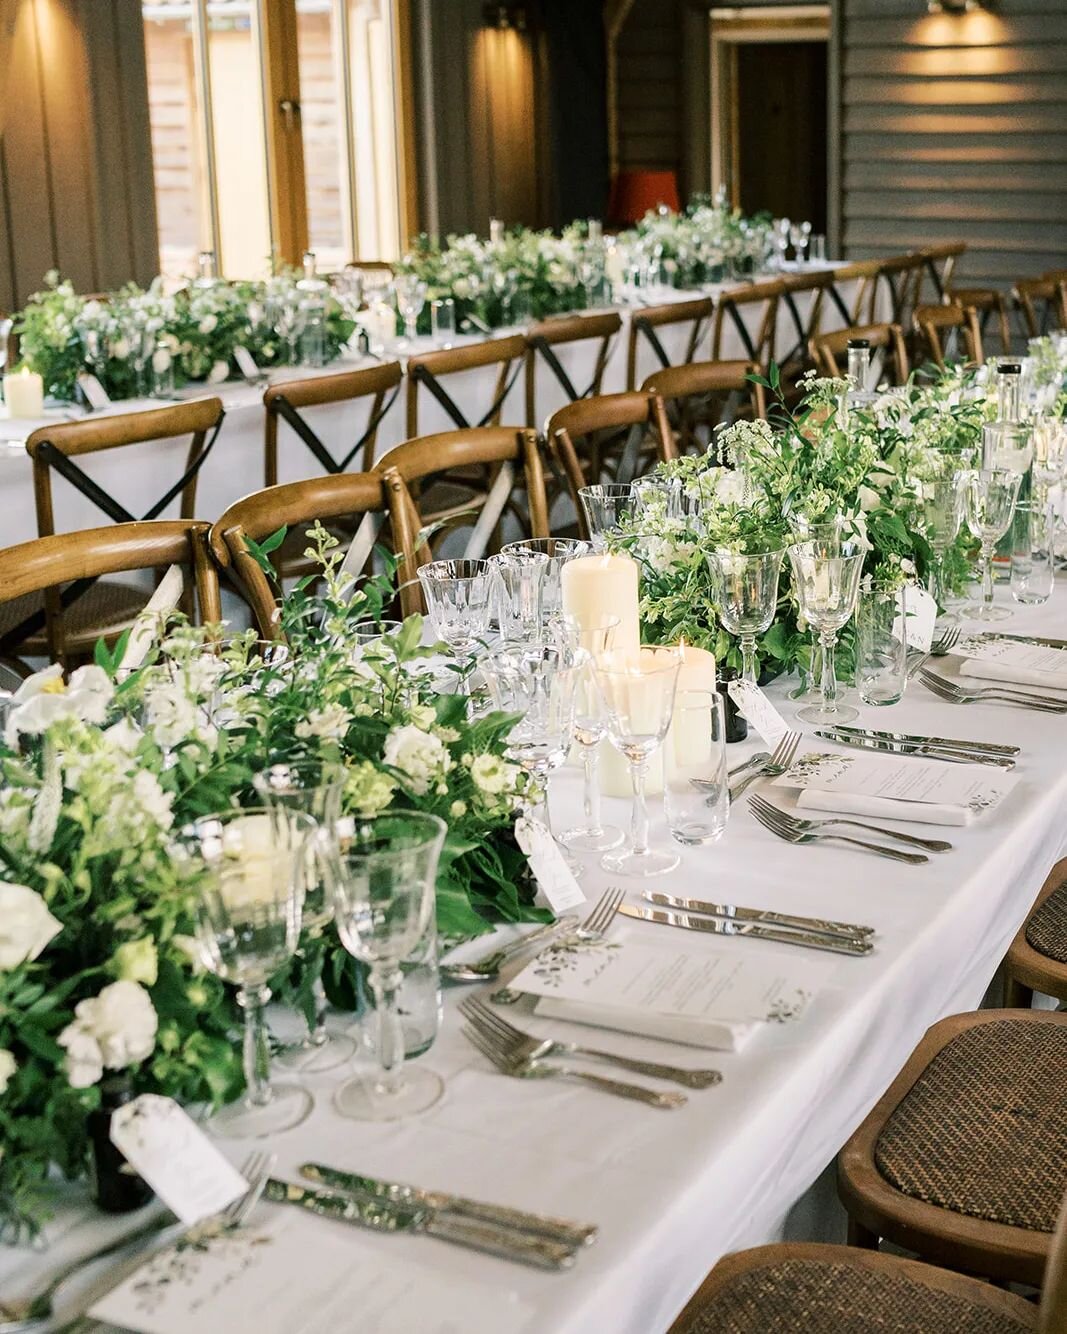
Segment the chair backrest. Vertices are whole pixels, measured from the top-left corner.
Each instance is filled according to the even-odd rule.
[[[812,340],[811,349],[813,360],[820,374],[838,378],[847,367],[847,344],[854,339],[867,339],[872,348],[881,348],[893,359],[895,379],[893,383],[902,384],[907,380],[909,369],[907,353],[902,330],[899,325],[888,323],[875,323],[824,333]]]
[[[731,359],[723,353],[727,334],[734,334],[741,345],[745,359],[757,364],[766,377],[775,354],[775,339],[780,300],[785,286],[780,280],[771,280],[723,292],[718,299],[715,309],[711,341],[711,359],[717,361]],[[756,306],[753,332],[744,318],[745,308]]]
[[[222,424],[224,413],[222,403],[216,396],[164,408],[111,416],[91,416],[82,420],[48,425],[32,432],[25,445],[32,459],[38,534],[43,537],[55,533],[52,487],[52,471],[59,472],[113,522],[122,523],[156,519],[180,495],[180,517],[190,520],[195,514],[197,477]],[[191,437],[184,470],[178,480],[142,515],[133,515],[84,472],[74,459],[83,455],[130,445],[143,445],[186,435]],[[150,469],[149,459],[139,460],[132,465]]]
[[[753,418],[766,417],[766,400],[763,386],[748,377],[760,373],[756,364],[742,361],[707,361],[665,368],[647,377],[641,387],[642,392],[655,394],[663,400],[675,438],[675,446],[679,454],[705,451],[712,440],[715,427],[721,423],[727,425],[739,416],[743,406]]]
[[[971,362],[980,363],[984,360],[981,333],[976,312],[973,307],[965,307],[957,304],[943,305],[923,305],[915,308],[913,316],[915,328],[923,340],[930,359],[941,369],[945,369],[944,351],[941,337],[942,331],[955,330],[962,332],[967,348],[967,359]]]
[[[994,288],[958,288],[953,285],[945,289],[943,304],[956,304],[972,308],[976,311],[980,331],[985,344],[988,319],[995,316],[1002,352],[1007,355],[1012,352],[1007,300],[1003,292]]]
[[[933,297],[935,301],[944,301],[947,293],[950,289],[957,260],[967,251],[967,244],[962,241],[957,241],[924,248],[918,252],[922,262],[922,272],[916,298],[921,301],[923,294],[922,288],[924,279],[928,277],[933,288]]]
[[[44,593],[46,637],[50,659],[67,666],[62,590],[107,575],[136,571],[157,570],[176,564],[190,568],[197,598],[184,597],[184,609],[203,623],[217,622],[221,617],[218,577],[208,552],[206,523],[177,520],[159,520],[119,524],[38,538],[0,551],[0,603],[10,602],[32,593]]]
[[[545,478],[536,433],[530,429],[498,426],[439,433],[406,441],[383,455],[375,470],[383,475],[390,471],[404,483],[404,495],[393,487],[392,509],[405,508],[408,522],[400,530],[415,539],[405,546],[395,534],[405,578],[412,579],[419,566],[432,559],[432,542],[418,540],[424,524],[417,497],[429,493],[433,479],[461,470],[485,469],[488,485],[475,504],[450,517],[442,527],[456,528],[458,519],[475,527],[471,538],[484,550],[505,509],[512,513],[531,537],[549,536]],[[516,500],[516,465],[521,465],[528,513],[523,514]]]
[[[287,381],[273,385],[264,392],[265,431],[264,486],[276,485],[278,478],[278,419],[284,420],[326,473],[344,473],[358,459],[358,466],[364,471],[373,466],[378,427],[397,397],[403,376],[402,367],[397,361],[337,374]],[[314,431],[300,410],[308,408],[364,399],[370,399],[369,413],[362,433],[349,444],[343,456],[336,458]]]
[[[388,509],[388,498],[378,471],[329,475],[270,487],[246,496],[229,507],[211,527],[208,539],[212,556],[222,569],[231,569],[265,639],[279,636],[277,620],[278,591],[250,552],[246,537],[258,543],[281,529],[357,515],[385,515]],[[368,557],[374,540],[371,533],[369,542],[363,542]],[[407,615],[403,593],[400,600]]]
[[[419,438],[419,406],[422,389],[439,405],[458,430],[499,425],[505,401],[522,367],[526,351],[526,341],[522,334],[424,353],[411,357],[407,364],[407,399],[406,432],[409,439]],[[472,421],[441,382],[445,378],[493,366],[498,368],[494,388],[479,418]]]
[[[1067,285],[1049,277],[1021,280],[1014,285],[1013,292],[1015,303],[1022,315],[1029,338],[1036,338],[1047,332],[1050,327],[1067,328]]]
[[[913,328],[912,318],[919,301],[919,293],[924,271],[922,254],[916,252],[882,260],[879,269],[879,282],[888,293],[890,301],[890,321],[899,325],[903,329]]]
[[[685,351],[677,364],[692,363],[706,331],[713,312],[713,303],[710,297],[699,299],[634,310],[631,315],[628,338],[626,387],[631,391],[636,387],[638,354],[642,341],[648,344],[661,370],[670,367],[672,363],[659,334],[663,328],[679,325],[690,325]]]
[[[810,366],[810,343],[821,329],[825,300],[835,281],[832,270],[793,275],[782,279],[782,289],[778,314],[778,324],[780,330],[787,316],[793,342],[784,354],[776,358],[783,367],[788,367],[790,376],[796,378]]]
[[[525,363],[526,425],[537,426],[536,374],[538,362],[542,360],[569,403],[599,394],[613,340],[622,328],[622,320],[617,311],[591,315],[579,314],[548,319],[533,325],[527,330]],[[576,383],[560,361],[555,349],[564,344],[596,343],[592,374]]]
[[[874,259],[849,264],[834,270],[832,274],[832,282],[827,290],[827,297],[846,326],[875,322],[877,314],[878,296],[882,260]],[[849,294],[842,290],[846,285],[855,283],[855,291]]]
[[[1043,1278],[1038,1325],[1038,1334],[1060,1334],[1067,1329],[1067,1195],[1065,1195],[1054,1234]]]
[[[583,486],[604,479],[628,483],[638,475],[646,458],[658,463],[678,456],[663,400],[655,392],[633,391],[601,396],[566,405],[553,414],[546,425],[546,437],[558,470],[563,474],[574,507],[581,536],[587,539],[589,535],[578,493]]]

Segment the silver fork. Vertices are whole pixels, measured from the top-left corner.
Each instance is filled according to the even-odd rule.
[[[965,689],[931,672],[924,670],[919,673],[920,680],[936,695],[947,702],[966,704],[986,701],[1003,702],[1028,707],[1036,711],[1060,714],[1067,713],[1067,701],[1056,700],[1052,698],[1026,694],[1006,687],[974,688]]]
[[[55,1276],[26,1304],[24,1316],[0,1321],[0,1334],[35,1334],[44,1329],[54,1315],[53,1300],[60,1288],[79,1271],[109,1256],[125,1250],[139,1242],[152,1238],[161,1245],[169,1245],[195,1230],[206,1227],[212,1221],[228,1231],[240,1227],[247,1219],[259,1201],[275,1162],[275,1154],[253,1150],[242,1165],[241,1174],[249,1184],[246,1191],[212,1219],[193,1224],[177,1223],[166,1224],[164,1219],[156,1219],[146,1228],[108,1244],[70,1263]]]
[[[771,818],[777,817],[780,822],[803,833],[816,832],[828,825],[846,825],[897,840],[933,852],[944,852],[952,850],[952,844],[944,840],[926,838],[844,817],[830,817],[822,819],[813,819],[801,817],[773,805],[757,794],[749,799],[750,806]]]
[[[625,895],[624,889],[614,887],[605,891],[584,920],[572,935],[577,939],[589,943],[595,943],[603,939],[616,915]]]
[[[610,1079],[560,1063],[547,1063],[539,1059],[516,1058],[505,1044],[498,1043],[481,1029],[469,1026],[464,1029],[465,1036],[497,1069],[508,1076],[525,1079],[558,1078],[584,1083],[601,1091],[661,1109],[674,1109],[685,1105],[688,1100],[686,1094],[653,1090],[643,1086]]]
[[[772,833],[785,841],[795,844],[806,844],[821,841],[836,841],[859,847],[894,860],[915,864],[927,863],[929,859],[926,855],[889,848],[879,844],[862,841],[845,835],[801,832],[758,810],[753,808],[754,818]]]
[[[801,733],[790,731],[781,738],[770,758],[770,762],[747,774],[737,782],[730,785],[730,801],[736,801],[751,784],[760,778],[778,776],[786,772],[792,763],[801,739]]]
[[[666,1080],[694,1089],[708,1088],[722,1082],[720,1071],[709,1069],[688,1069],[660,1063],[631,1058],[610,1052],[584,1047],[575,1043],[536,1038],[511,1024],[476,998],[468,997],[458,1008],[473,1028],[507,1046],[508,1053],[516,1060],[533,1060],[553,1056],[577,1055],[603,1061],[635,1073]]]
[[[918,654],[913,662],[907,667],[907,679],[912,679],[927,663],[931,657],[945,656],[950,653],[957,643],[960,636],[960,627],[953,626],[948,629],[932,643],[929,652]]]

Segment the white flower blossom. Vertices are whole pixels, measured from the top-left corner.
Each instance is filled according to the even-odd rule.
[[[227,360],[219,359],[214,361],[207,375],[206,379],[209,384],[218,384],[228,379],[229,375],[229,364]]]
[[[414,795],[424,795],[451,766],[450,756],[440,738],[412,724],[393,729],[387,736],[383,751],[384,763],[398,770],[405,776],[408,788]]]
[[[306,718],[297,723],[294,730],[297,737],[301,739],[317,738],[331,740],[338,740],[344,737],[352,720],[352,714],[337,702],[326,704],[323,708],[311,710]]]
[[[476,757],[470,765],[471,779],[475,786],[486,795],[495,796],[510,791],[514,788],[519,771],[518,766],[510,763],[499,756],[491,754],[483,754]]]
[[[40,894],[24,885],[4,882],[0,882],[0,970],[10,970],[36,959],[48,944],[62,929],[62,924],[52,915]]]
[[[17,1063],[13,1054],[9,1049],[0,1048],[0,1096],[4,1093],[17,1070]]]
[[[88,666],[76,669],[67,685],[62,681],[62,668],[55,664],[27,678],[15,693],[5,729],[5,742],[15,748],[19,734],[39,734],[61,720],[72,718],[95,724],[103,724],[114,694],[114,686],[107,674],[98,666]]]
[[[74,1087],[85,1087],[99,1080],[103,1068],[122,1069],[146,1059],[154,1049],[159,1020],[147,991],[137,981],[121,980],[104,987],[96,997],[83,1000],[75,1007],[75,1019],[60,1034],[57,1042],[67,1050],[68,1079]]]

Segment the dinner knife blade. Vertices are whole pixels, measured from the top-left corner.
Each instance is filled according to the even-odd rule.
[[[422,1234],[498,1257],[552,1270],[568,1268],[573,1264],[576,1249],[539,1237],[530,1237],[478,1222],[440,1216],[427,1208],[406,1208],[372,1195],[359,1195],[306,1187],[273,1179],[268,1180],[264,1193],[268,1200],[297,1206],[316,1215],[350,1223],[377,1232]]]
[[[705,914],[729,919],[817,932],[823,934],[853,938],[861,938],[874,934],[874,928],[858,925],[778,912],[724,904],[716,904],[646,889],[641,897],[655,906]]]
[[[1007,757],[990,755],[982,752],[954,750],[929,744],[887,740],[882,738],[854,735],[844,735],[831,731],[817,730],[815,735],[845,746],[890,753],[930,758],[951,763],[965,763],[994,766],[1004,769],[1013,769],[1015,762]]]
[[[581,1225],[564,1220],[479,1201],[445,1192],[430,1191],[402,1184],[379,1180],[316,1163],[303,1163],[299,1173],[311,1180],[337,1190],[375,1196],[401,1207],[422,1207],[438,1212],[457,1214],[509,1229],[551,1237],[567,1245],[577,1247],[591,1244],[598,1235],[598,1227]]]
[[[865,736],[884,740],[918,744],[930,744],[958,750],[977,750],[1009,756],[1017,756],[1020,752],[1020,747],[1014,745],[892,732],[874,729],[853,727],[843,724],[834,724],[830,730],[843,734]]]
[[[634,919],[722,936],[741,936],[793,945],[799,945],[852,956],[863,956],[872,952],[873,944],[867,939],[850,939],[813,933],[764,927],[751,923],[741,923],[709,917],[695,916],[687,913],[646,908],[624,903],[618,908],[618,913]]]

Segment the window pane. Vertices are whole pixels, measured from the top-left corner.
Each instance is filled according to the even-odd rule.
[[[340,55],[336,30],[333,0],[296,0],[300,94],[309,241],[310,248],[316,252],[319,271],[339,269],[353,257],[347,215],[347,168],[343,135],[344,111],[339,74]]]
[[[402,247],[399,217],[399,129],[396,114],[395,0],[349,0],[350,60],[356,188],[356,232],[361,259],[390,259],[398,257]]]

